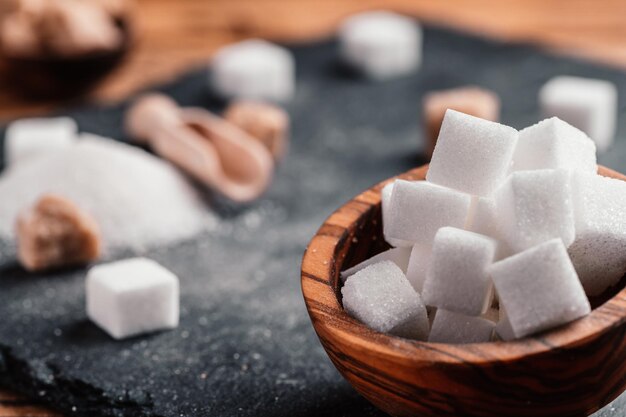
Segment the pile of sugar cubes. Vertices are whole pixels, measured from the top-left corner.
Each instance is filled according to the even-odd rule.
[[[343,306],[348,313],[374,330],[402,337],[440,343],[470,343],[520,338],[565,324],[589,314],[591,309],[587,297],[600,295],[620,281],[626,269],[626,182],[597,175],[595,143],[583,132],[556,117],[544,120],[519,132],[513,128],[448,109],[445,115],[430,166],[425,181],[396,180],[382,189],[382,218],[385,239],[394,247],[341,273]]]

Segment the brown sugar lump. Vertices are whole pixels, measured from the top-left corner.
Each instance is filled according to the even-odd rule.
[[[253,137],[261,141],[271,152],[275,160],[280,160],[284,155],[288,147],[289,125],[289,115],[281,108],[271,104],[258,101],[246,100],[239,100],[232,103],[227,109],[224,115],[225,119],[245,131]]]
[[[426,141],[424,151],[429,157],[432,156],[446,110],[451,109],[480,118],[495,122],[499,120],[500,108],[500,101],[497,94],[489,90],[475,86],[467,86],[447,90],[433,91],[425,95],[423,102],[423,115],[425,126]]]
[[[101,240],[99,228],[94,219],[66,198],[53,194],[45,194],[31,207],[27,209],[18,216],[16,228],[16,232],[18,243],[18,258],[23,267],[30,271],[39,271],[67,266],[84,264],[97,259],[101,253]]]

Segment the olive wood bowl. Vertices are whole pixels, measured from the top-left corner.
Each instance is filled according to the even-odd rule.
[[[602,296],[590,300],[594,309],[590,315],[562,327],[530,337],[514,341],[458,345],[437,344],[409,340],[376,332],[349,316],[342,308],[339,272],[364,260],[389,247],[382,238],[380,204],[380,189],[392,179],[375,186],[354,198],[331,215],[320,228],[309,244],[302,261],[301,284],[306,306],[317,335],[333,364],[355,389],[378,408],[394,416],[444,417],[450,416],[477,417],[550,417],[587,416],[612,401],[626,388],[626,298],[625,279]],[[423,165],[398,177],[410,180],[424,180],[428,167]],[[626,176],[599,166],[600,175],[626,180]]]

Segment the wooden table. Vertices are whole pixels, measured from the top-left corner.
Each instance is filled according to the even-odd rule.
[[[211,54],[221,45],[251,36],[264,37],[279,40],[305,41],[330,35],[343,16],[363,9],[380,8],[393,9],[414,15],[426,22],[454,27],[511,41],[531,42],[566,53],[589,58],[626,69],[626,0],[516,0],[500,1],[478,0],[449,0],[444,2],[427,0],[214,0],[138,0],[139,40],[136,49],[126,62],[86,99],[103,102],[116,101],[143,87],[171,79],[192,66],[204,65]],[[72,103],[46,102],[29,102],[8,93],[0,86],[0,120],[41,113]],[[59,415],[9,392],[0,392],[0,417],[50,417]]]

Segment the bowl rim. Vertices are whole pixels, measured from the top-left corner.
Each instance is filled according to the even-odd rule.
[[[626,308],[626,287],[619,291],[588,315],[564,326],[522,339],[456,345],[410,340],[374,331],[344,312],[335,290],[344,261],[336,258],[341,245],[345,244],[346,239],[354,239],[354,225],[366,213],[380,204],[381,199],[380,190],[387,184],[397,179],[414,180],[424,180],[429,165],[424,165],[383,181],[361,193],[340,207],[327,218],[311,240],[305,251],[301,266],[301,289],[309,316],[320,339],[344,340],[349,338],[352,349],[368,351],[385,357],[406,361],[407,357],[415,360],[453,364],[467,364],[468,358],[458,354],[472,352],[472,363],[484,363],[498,361],[512,361],[555,350],[583,344],[626,322],[626,316],[618,314]],[[614,170],[598,165],[598,175],[626,181],[626,176]]]

